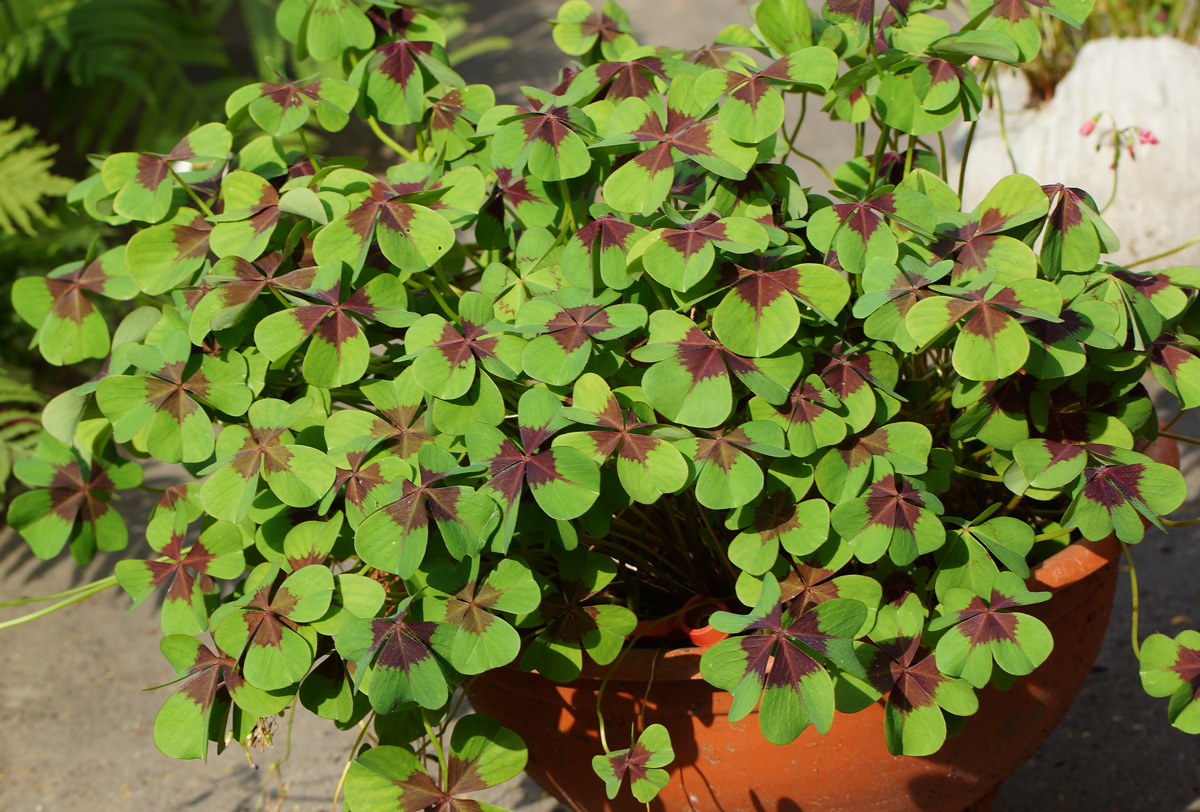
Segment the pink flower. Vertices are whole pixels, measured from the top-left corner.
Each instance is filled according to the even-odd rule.
[[[1096,119],[1094,118],[1084,122],[1079,131],[1081,136],[1087,137],[1094,131],[1096,124]]]
[[[1149,145],[1154,145],[1159,144],[1159,141],[1155,135],[1149,130],[1138,128],[1137,133],[1138,140],[1140,144]]]

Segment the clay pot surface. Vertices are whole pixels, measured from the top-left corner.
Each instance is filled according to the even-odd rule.
[[[776,746],[762,738],[755,712],[735,724],[727,719],[732,696],[712,687],[698,675],[702,649],[634,650],[620,664],[605,690],[603,709],[611,748],[628,746],[627,735],[641,712],[646,724],[661,723],[669,729],[677,760],[670,766],[671,781],[650,807],[668,812],[960,812],[973,807],[982,811],[1001,782],[1036,750],[1062,718],[1090,670],[1101,643],[1113,601],[1120,550],[1116,541],[1071,544],[1032,573],[1030,588],[1055,591],[1055,598],[1028,610],[1048,624],[1055,638],[1055,649],[1043,665],[1004,694],[990,687],[980,693],[980,711],[968,719],[965,730],[931,757],[890,756],[883,737],[884,706],[880,701],[853,715],[836,714],[831,730],[823,736],[810,727],[792,745]],[[602,752],[597,729],[596,695],[606,670],[592,667],[572,684],[560,685],[516,669],[501,669],[476,682],[469,697],[476,710],[494,715],[523,738],[531,749],[527,771],[534,781],[576,812],[642,810],[625,787],[613,802],[606,799],[603,783],[589,771],[592,757]]]

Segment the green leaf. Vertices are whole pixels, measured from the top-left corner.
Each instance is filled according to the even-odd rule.
[[[666,770],[661,769],[675,759],[667,729],[660,724],[652,724],[645,729],[630,748],[608,752],[594,757],[592,763],[594,772],[605,782],[607,795],[610,800],[615,799],[624,778],[628,775],[632,794],[640,803],[648,803],[668,784],[669,776]]]
[[[299,50],[322,62],[337,59],[348,49],[364,50],[371,47],[375,40],[373,27],[367,17],[349,0],[284,0],[276,10],[276,24],[284,38],[297,45]]]
[[[527,761],[527,749],[516,734],[500,725],[493,717],[471,713],[459,720],[451,734],[448,762],[454,768],[446,779],[446,791],[440,789],[409,749],[388,745],[371,748],[357,758],[350,766],[346,776],[346,797],[349,805],[365,812],[378,808],[417,812],[441,801],[456,809],[495,809],[489,805],[479,803],[463,795],[498,785],[520,774]]]
[[[56,365],[72,364],[88,358],[101,358],[107,355],[111,347],[108,327],[102,314],[96,307],[95,295],[118,299],[131,299],[136,293],[125,265],[125,250],[119,247],[102,254],[89,264],[76,263],[60,266],[44,278],[33,276],[17,279],[12,286],[13,307],[25,322],[37,330],[34,341],[47,361]]]
[[[34,455],[17,461],[12,472],[26,485],[34,489],[19,495],[8,504],[7,524],[25,539],[36,556],[43,559],[53,558],[69,543],[73,558],[82,565],[90,562],[97,550],[116,551],[126,548],[128,535],[124,521],[110,503],[114,490],[138,487],[142,480],[142,468],[137,462],[121,460],[106,442],[98,455],[84,454],[77,448],[66,446],[44,432],[39,438]]]
[[[1144,458],[1146,462],[1132,462],[1116,465],[1105,463],[1085,469],[1065,518],[1067,526],[1076,525],[1085,538],[1095,541],[1114,533],[1124,543],[1136,543],[1143,538],[1145,527],[1143,520],[1161,527],[1160,517],[1178,508],[1186,497],[1186,485],[1180,472],[1170,466],[1152,462]]]
[[[424,708],[437,709],[444,705],[450,693],[441,660],[431,646],[439,647],[444,625],[429,621],[412,621],[408,615],[412,599],[407,599],[399,606],[395,615],[387,618],[366,618],[350,622],[335,639],[336,650],[347,660],[357,663],[356,687],[368,692],[372,705],[380,714],[389,713],[406,703],[415,703]]]
[[[212,227],[200,214],[191,209],[182,209],[167,221],[138,232],[131,237],[127,246],[126,256],[129,276],[141,291],[153,295],[161,294],[192,282],[196,273],[204,265],[210,246]]]
[[[968,589],[951,589],[942,601],[942,615],[930,624],[930,631],[948,629],[938,642],[936,649],[938,666],[947,675],[962,678],[977,688],[983,688],[991,678],[993,662],[1009,674],[1020,676],[1030,673],[1048,657],[1053,646],[1052,634],[1041,621],[1029,615],[1008,610],[1049,599],[1049,593],[1028,593],[1021,577],[1006,571],[996,576],[986,600]]]
[[[584,55],[599,41],[621,48],[633,43],[629,19],[625,11],[614,2],[606,2],[602,11],[597,11],[585,0],[568,0],[559,8],[556,18],[552,20],[554,41],[563,52],[570,55]]]
[[[1142,643],[1140,672],[1144,689],[1152,696],[1170,696],[1168,715],[1173,726],[1187,733],[1200,733],[1200,704],[1197,700],[1197,686],[1200,674],[1200,633],[1186,629],[1173,639],[1161,634],[1153,634]]]

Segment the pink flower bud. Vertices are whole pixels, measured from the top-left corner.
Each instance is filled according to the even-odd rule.
[[[1139,128],[1137,131],[1138,140],[1140,144],[1149,145],[1154,145],[1159,144],[1159,141],[1155,135],[1149,130]]]
[[[1080,128],[1080,135],[1085,137],[1090,135],[1094,131],[1096,124],[1096,119],[1092,119],[1085,122]]]

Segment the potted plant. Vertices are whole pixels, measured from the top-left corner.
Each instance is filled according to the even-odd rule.
[[[191,759],[255,737],[269,717],[296,706],[361,733],[341,790],[352,810],[473,808],[470,794],[518,775],[532,745],[488,713],[455,718],[469,685],[475,705],[503,713],[514,678],[551,701],[577,692],[571,726],[616,697],[635,713],[598,719],[580,766],[607,795],[651,800],[698,748],[655,719],[654,686],[711,683],[731,726],[754,713],[754,735],[808,763],[813,735],[867,716],[875,749],[934,763],[995,686],[1038,684],[1038,667],[1063,648],[1034,604],[1091,615],[1093,638],[1111,603],[1113,566],[1071,603],[1061,561],[1107,562],[1185,499],[1181,474],[1140,452],[1161,431],[1140,379],[1151,370],[1186,409],[1196,405],[1197,268],[1135,273],[1099,260],[1116,243],[1086,192],[1011,175],[972,210],[962,212],[938,136],[952,121],[979,111],[980,85],[967,60],[1019,62],[1011,20],[988,8],[951,34],[913,4],[904,16],[834,2],[818,17],[801,2],[766,0],[709,48],[690,55],[636,44],[621,9],[569,0],[555,19],[555,40],[580,62],[552,92],[528,88],[524,105],[497,105],[489,87],[466,84],[447,66],[438,22],[416,7],[285,0],[276,18],[283,36],[323,65],[320,75],[247,86],[228,98],[229,123],[198,126],[168,154],[115,153],[72,193],[74,203],[132,236],[14,289],[14,303],[52,363],[104,358],[102,374],[47,404],[37,456],[16,466],[29,491],[12,500],[7,519],[43,558],[68,548],[80,562],[128,541],[112,495],[140,484],[139,458],[179,463],[191,478],[164,491],[145,529],[158,558],[120,563],[113,577],[73,592],[64,605],[119,582],[137,604],[162,595],[162,650],[180,677],[154,722],[155,741],[166,755]],[[785,125],[785,97],[860,124],[858,157],[838,168],[825,195],[800,187],[791,168],[801,123]],[[1170,721],[1195,732],[1196,633],[1153,637],[1141,649],[1147,690],[1171,697]],[[400,156],[382,176],[316,150],[306,128],[338,131],[355,115]],[[682,622],[714,629],[705,649],[658,655]],[[120,324],[106,324],[97,297],[130,303]],[[1083,648],[1071,673],[1078,684],[1096,650]],[[953,808],[976,801],[988,788],[974,780]],[[993,742],[974,742],[966,757],[988,760]],[[881,126],[873,148],[866,145],[868,120]]]

